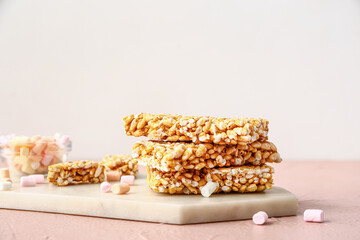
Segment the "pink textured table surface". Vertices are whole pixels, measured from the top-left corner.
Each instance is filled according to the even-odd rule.
[[[17,239],[137,239],[266,239],[324,239],[328,240],[335,239],[360,239],[360,162],[329,162],[319,161],[297,162],[285,161],[275,165],[275,184],[285,188],[296,194],[299,200],[299,206],[298,215],[293,217],[270,218],[267,224],[262,226],[254,225],[250,220],[188,225],[172,225],[90,217],[0,209],[0,240]],[[319,208],[324,210],[326,222],[322,223],[307,223],[303,221],[303,211],[309,208]]]

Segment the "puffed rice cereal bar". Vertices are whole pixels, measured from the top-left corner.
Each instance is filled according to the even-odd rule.
[[[116,155],[107,155],[98,163],[105,166],[105,171],[118,171],[120,174],[120,176],[125,175],[131,175],[136,176],[136,175],[138,171],[138,162],[137,160],[132,158],[131,155],[125,154],[120,154]]]
[[[77,160],[79,161],[72,162],[60,163],[52,165],[48,167],[48,175],[47,180],[55,185],[64,186],[71,184],[90,183],[102,183],[105,179],[104,166],[96,162],[91,161],[87,160]]]
[[[173,142],[180,141],[191,141],[195,143],[235,144],[248,144],[260,140],[267,140],[268,128],[268,121],[260,118],[220,118],[197,116],[164,115],[148,114],[143,113],[136,116],[131,115],[124,118],[126,135],[131,135],[136,137],[145,136],[153,140],[165,140]]]
[[[259,166],[246,166],[209,169],[205,168],[201,170],[189,170],[185,172],[164,172],[147,167],[147,181],[150,188],[157,192],[173,194],[199,194],[203,186],[210,181],[215,182],[218,186],[214,193],[227,192],[260,192],[272,188],[273,179],[272,178],[273,168],[266,165]]]
[[[173,171],[182,171],[185,169],[190,169],[199,170],[205,168],[224,167],[246,165],[261,165],[265,163],[281,162],[282,160],[277,152],[276,146],[272,143],[267,141],[261,142],[258,141],[248,145],[220,145],[208,143],[201,144],[177,142],[142,141],[134,144],[133,149],[133,157],[138,159],[140,165],[146,165],[164,172]]]

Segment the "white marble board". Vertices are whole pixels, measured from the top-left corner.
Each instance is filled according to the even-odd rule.
[[[200,195],[172,195],[157,193],[149,189],[146,183],[145,175],[140,174],[137,178],[129,193],[122,195],[115,195],[111,193],[101,193],[99,189],[99,184],[89,184],[60,187],[50,184],[39,184],[35,187],[20,188],[18,183],[13,184],[13,189],[9,191],[0,191],[0,208],[59,213],[121,219],[155,222],[174,224],[185,224],[233,220],[250,219],[254,213],[261,210],[267,212],[270,217],[276,217],[296,215],[298,202],[296,196],[288,191],[280,187],[275,187],[262,193],[232,193],[214,194],[209,198],[205,198]]]

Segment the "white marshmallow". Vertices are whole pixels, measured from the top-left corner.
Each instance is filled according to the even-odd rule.
[[[257,212],[257,213],[253,215],[252,219],[254,223],[258,225],[262,225],[266,223],[268,219],[268,217],[267,213],[263,211],[261,211]]]
[[[204,197],[210,197],[213,192],[217,189],[217,184],[213,182],[211,182],[209,181],[203,188],[202,186],[201,193]]]
[[[309,222],[315,222],[322,223],[324,220],[324,214],[323,210],[317,209],[308,209],[304,211],[304,221]]]
[[[10,190],[12,186],[12,183],[10,182],[0,182],[0,191],[3,191]]]

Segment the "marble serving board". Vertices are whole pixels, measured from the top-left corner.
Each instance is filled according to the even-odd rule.
[[[262,210],[267,212],[270,217],[275,217],[296,215],[298,202],[296,196],[288,191],[280,187],[275,187],[262,193],[232,193],[214,194],[209,198],[205,198],[200,195],[172,195],[157,193],[151,190],[147,185],[144,173],[140,174],[135,181],[135,185],[131,187],[131,191],[124,195],[115,195],[111,193],[101,193],[99,189],[99,184],[89,184],[60,187],[50,184],[39,184],[34,187],[26,187],[21,188],[18,183],[14,183],[11,191],[0,191],[0,208],[59,213],[121,219],[155,222],[174,224],[185,224],[233,220],[250,219],[254,213]]]

